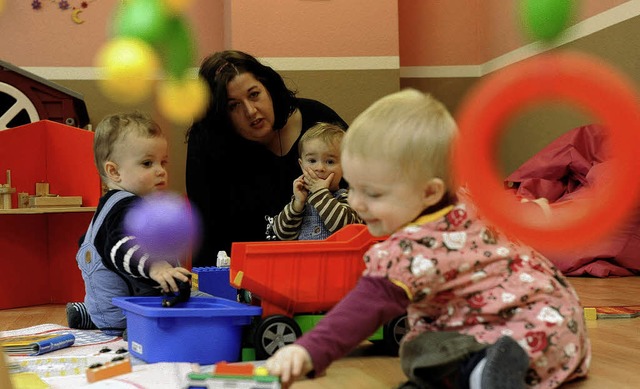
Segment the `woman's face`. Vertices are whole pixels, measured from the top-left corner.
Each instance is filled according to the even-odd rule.
[[[262,83],[256,79],[252,73],[242,73],[233,78],[227,85],[227,111],[234,129],[239,135],[248,140],[265,143],[274,135],[273,126],[275,118],[272,99],[268,91]]]

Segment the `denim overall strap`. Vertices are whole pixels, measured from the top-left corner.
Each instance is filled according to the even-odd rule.
[[[109,212],[110,212],[112,207],[121,200],[128,197],[134,196],[134,194],[126,191],[119,191],[112,195],[107,201],[96,218],[92,220],[87,231],[91,233],[85,235],[84,244],[89,242],[93,243],[97,234],[97,233]]]

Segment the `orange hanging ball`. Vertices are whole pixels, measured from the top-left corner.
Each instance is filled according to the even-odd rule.
[[[102,74],[99,80],[100,89],[107,97],[115,102],[131,105],[138,104],[147,98],[151,92],[160,67],[157,55],[151,47],[143,41],[135,38],[117,38],[108,42],[102,47],[97,56],[96,62]]]

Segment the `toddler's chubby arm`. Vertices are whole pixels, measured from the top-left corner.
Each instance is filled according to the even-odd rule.
[[[271,357],[266,361],[265,366],[268,370],[270,375],[280,376],[281,384],[283,389],[287,388],[297,379],[305,375],[313,370],[313,363],[310,355],[304,347],[294,344],[286,346],[279,350]]]
[[[179,288],[176,279],[184,282],[189,282],[189,277],[190,273],[187,269],[180,267],[176,267],[165,261],[155,261],[150,265],[149,272],[150,278],[159,283],[163,292],[167,293],[171,291],[175,293],[179,292]]]
[[[293,185],[293,190],[294,198],[292,204],[293,210],[298,213],[303,213],[304,209],[308,196],[308,192],[305,187],[304,178],[303,174],[294,180]]]

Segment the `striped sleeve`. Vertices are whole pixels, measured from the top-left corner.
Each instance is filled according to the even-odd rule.
[[[300,233],[300,227],[302,222],[304,211],[300,213],[296,212],[293,208],[293,198],[279,214],[274,217],[273,228],[275,235],[281,240],[296,240]]]
[[[122,236],[120,240],[111,248],[109,257],[114,266],[119,270],[129,274],[134,277],[139,278],[150,278],[149,273],[149,268],[150,264],[149,260],[149,254],[145,253],[136,242],[136,238],[132,236]]]
[[[104,240],[100,240],[104,246],[97,247],[103,259],[111,264],[111,267],[137,278],[150,278],[149,273],[151,263],[149,254],[140,247],[138,239],[125,231],[124,224],[125,215],[131,208],[134,204],[135,199],[131,197],[120,200],[107,215],[101,229],[104,234]]]
[[[332,233],[349,224],[363,224],[362,220],[352,208],[347,204],[348,192],[345,190],[339,192],[335,198],[328,189],[321,189],[309,195],[307,203],[315,207],[327,229]]]

